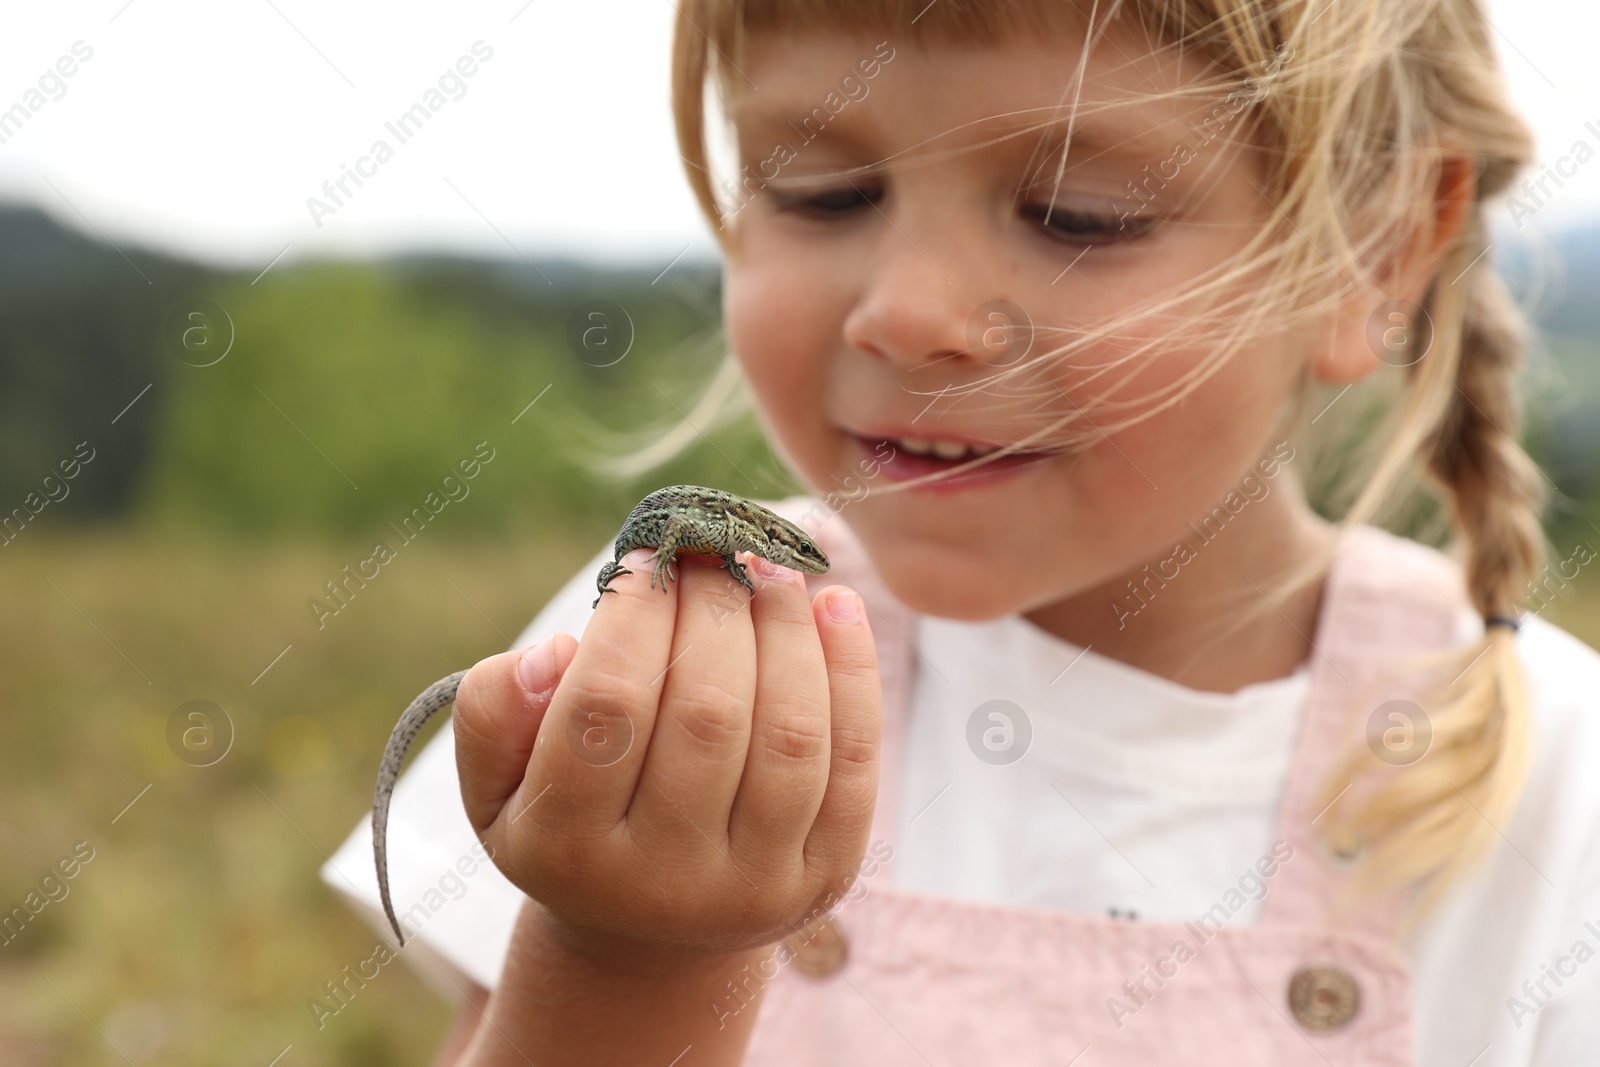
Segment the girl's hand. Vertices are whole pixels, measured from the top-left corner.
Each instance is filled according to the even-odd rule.
[[[876,795],[882,704],[875,649],[859,596],[846,586],[831,586],[810,600],[801,574],[748,557],[757,591],[753,597],[717,565],[685,555],[667,592],[650,587],[649,549],[640,549],[622,561],[634,573],[616,578],[587,625],[582,644],[563,632],[530,649],[490,657],[475,665],[460,685],[454,716],[459,774],[466,812],[502,873],[544,907],[568,943],[595,959],[721,955],[775,942],[831,892],[842,896],[865,851]]]

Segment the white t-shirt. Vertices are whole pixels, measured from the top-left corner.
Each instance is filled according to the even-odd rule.
[[[1063,641],[1017,615],[977,624],[920,615],[913,638],[919,650],[900,784],[894,882],[908,888],[973,900],[1059,908],[1084,914],[1179,922],[1206,912],[1269,849],[1310,683],[1308,666],[1228,695],[1196,691]],[[1404,946],[1413,964],[1418,1067],[1565,1067],[1600,1064],[1600,654],[1542,619],[1528,618],[1516,638],[1533,699],[1532,770],[1517,810],[1485,864],[1440,904]],[[415,755],[394,794],[389,827],[390,879],[397,913],[410,914],[417,933],[403,954],[442,991],[496,985],[522,895],[483,857],[459,799],[453,731],[445,726]],[[362,820],[322,873],[379,930],[391,937],[379,907],[368,819]],[[561,629],[580,638],[592,610],[594,575],[612,553],[608,544],[546,606],[514,644],[521,648]],[[1481,632],[1476,617],[1464,610],[1458,640],[1469,643]],[[1234,923],[1258,922],[1262,903],[1249,899]]]

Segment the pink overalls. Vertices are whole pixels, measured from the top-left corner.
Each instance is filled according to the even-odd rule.
[[[1147,922],[949,899],[904,890],[892,884],[892,861],[862,882],[828,920],[787,941],[794,954],[744,977],[743,987],[765,986],[746,1062],[751,1067],[1038,1065],[1399,1065],[1414,1063],[1410,966],[1394,939],[1405,897],[1398,891],[1340,919],[1331,912],[1334,894],[1346,874],[1315,842],[1313,792],[1341,740],[1364,737],[1370,710],[1391,698],[1422,699],[1422,679],[1410,676],[1380,688],[1370,702],[1357,689],[1403,654],[1449,646],[1463,599],[1458,569],[1440,553],[1366,525],[1345,534],[1328,578],[1313,640],[1311,693],[1274,834],[1282,862],[1269,878],[1260,925]],[[788,498],[774,508],[812,533],[834,564],[829,574],[807,578],[813,595],[828,583],[848,583],[862,594],[876,641],[885,700],[880,786],[868,854],[885,855],[894,842],[902,741],[915,658],[916,616],[886,590],[843,520],[804,521],[805,498]]]

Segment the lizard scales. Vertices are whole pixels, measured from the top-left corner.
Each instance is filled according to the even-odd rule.
[[[633,573],[620,565],[621,558],[636,548],[652,547],[651,589],[660,577],[663,593],[676,575],[670,565],[681,551],[720,557],[734,578],[754,594],[754,587],[734,554],[742,550],[807,574],[825,574],[831,565],[822,550],[797,526],[766,508],[734,494],[702,486],[680,485],[662,488],[647,495],[630,511],[615,541],[613,559],[598,572],[596,607],[616,576]],[[406,940],[392,903],[388,881],[386,830],[393,790],[408,749],[427,722],[440,711],[452,705],[466,671],[462,669],[439,680],[420,693],[403,712],[386,745],[375,788],[372,821],[374,856],[383,910],[402,947]]]
[[[654,588],[657,579],[677,578],[670,566],[678,551],[719,556],[736,579],[754,594],[754,588],[734,554],[744,550],[787,567],[814,574],[827,573],[829,560],[810,538],[796,526],[762,506],[722,490],[684,484],[663,488],[646,496],[632,509],[616,539],[613,561],[603,566],[596,581],[601,595],[609,590],[609,581],[617,575],[631,573],[619,564],[624,555],[638,547],[657,547],[650,587]]]

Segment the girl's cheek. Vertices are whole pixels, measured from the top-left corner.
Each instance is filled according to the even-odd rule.
[[[816,425],[824,358],[830,347],[820,333],[822,316],[810,312],[798,296],[807,291],[799,279],[788,280],[774,271],[729,270],[724,289],[725,328],[728,342],[737,358],[763,423],[782,451],[803,468],[810,468],[818,443],[805,438],[802,427]]]
[[[825,317],[817,312],[803,278],[791,278],[776,270],[731,269],[725,280],[725,326],[730,345],[758,396],[770,397],[776,391],[813,381],[821,370],[820,355],[830,349],[821,333]]]

